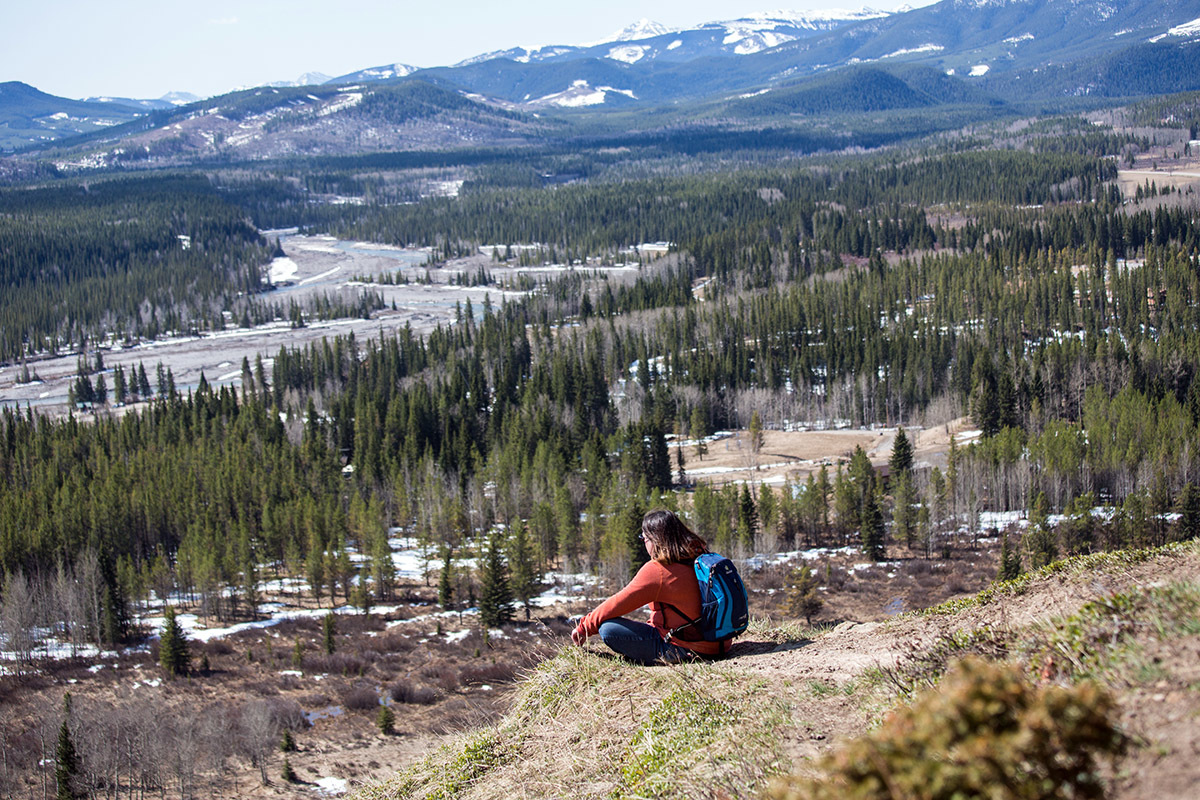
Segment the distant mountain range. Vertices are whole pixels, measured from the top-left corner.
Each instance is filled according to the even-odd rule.
[[[561,114],[646,109],[677,122],[703,115],[728,120],[966,104],[984,107],[1060,102],[1069,98],[1117,98],[1200,89],[1200,0],[943,0],[935,5],[892,13],[871,10],[806,14],[772,12],[675,31],[645,19],[592,44],[512,48],[478,56],[451,66],[421,69],[402,64],[374,66],[332,79],[315,72],[287,82],[201,101],[183,94],[151,101],[100,97],[81,102],[51,97],[21,83],[0,84],[0,148],[43,147],[66,136],[86,151],[128,138],[147,159],[174,153],[204,157],[222,153],[264,158],[287,153],[358,152],[400,147],[438,147],[469,142],[510,143],[546,133],[536,114]]]

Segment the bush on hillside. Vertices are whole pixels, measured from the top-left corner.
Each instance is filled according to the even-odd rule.
[[[993,800],[1073,800],[1104,798],[1104,786],[1095,768],[1098,756],[1119,756],[1128,740],[1114,725],[1115,703],[1098,685],[1087,683],[1069,688],[1029,686],[1018,669],[971,658],[960,663],[937,687],[892,714],[878,730],[857,739],[820,761],[818,777],[795,778],[777,785],[769,795],[777,800],[886,800],[897,798],[928,800],[977,797]]]

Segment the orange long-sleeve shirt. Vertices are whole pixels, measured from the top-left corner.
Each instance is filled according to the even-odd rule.
[[[654,560],[643,565],[628,584],[583,618],[578,626],[587,636],[596,635],[602,622],[623,616],[646,605],[651,607],[650,624],[665,636],[668,630],[685,624],[700,615],[701,607],[700,588],[693,568],[690,564],[673,563],[664,565]],[[721,651],[720,642],[692,641],[676,638],[673,643],[703,655],[718,655]],[[692,629],[681,632],[680,636],[697,638],[698,634]],[[678,612],[689,615],[685,619]]]

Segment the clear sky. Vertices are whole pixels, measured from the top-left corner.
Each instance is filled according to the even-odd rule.
[[[242,87],[295,79],[308,71],[337,76],[365,68],[395,63],[426,67],[447,65],[484,52],[521,45],[576,44],[600,40],[644,17],[673,28],[731,18],[782,6],[796,10],[861,7],[861,2],[831,0],[768,0],[762,7],[749,0],[534,0],[224,0],[10,0],[0,15],[0,81],[22,81],[50,94],[73,98],[102,95],[152,99],[174,90],[209,96]],[[866,6],[895,11],[905,0],[867,1]],[[927,5],[934,0],[907,0],[913,6]]]

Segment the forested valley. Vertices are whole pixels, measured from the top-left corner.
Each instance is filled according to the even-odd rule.
[[[175,174],[97,175],[0,188],[0,358],[27,371],[46,353],[78,352],[81,377],[68,414],[7,407],[0,414],[0,558],[4,634],[14,681],[38,674],[46,640],[109,650],[142,642],[147,611],[171,597],[214,625],[255,619],[270,585],[292,580],[317,608],[380,606],[421,596],[447,610],[478,607],[487,628],[527,615],[547,573],[586,573],[615,588],[646,558],[637,538],[641,514],[654,507],[676,508],[718,550],[739,558],[816,547],[860,549],[870,560],[954,560],[1001,536],[981,521],[1014,511],[1029,524],[1005,533],[999,579],[1075,554],[1164,543],[1200,535],[1200,237],[1194,193],[1149,180],[1122,188],[1117,170],[1183,149],[1186,127],[1118,129],[1059,119],[873,151],[671,171],[663,161],[591,159],[550,154],[467,166],[460,194],[412,201],[406,169],[317,162]],[[336,337],[243,360],[240,385],[177,390],[167,365],[146,362],[132,376],[103,367],[109,344],[264,322],[290,313],[273,302],[264,269],[276,246],[259,231],[286,227],[368,242],[428,248],[433,265],[488,251],[495,266],[524,260],[564,265],[519,292],[501,289],[429,334]],[[694,481],[710,435],[742,430],[756,459],[762,430],[900,428],[887,470],[877,470],[858,448],[778,484]],[[295,708],[278,703],[243,710],[244,748],[175,774],[171,792],[190,797],[197,769],[216,782],[229,758],[267,763],[261,741],[300,726]],[[30,781],[55,732],[9,729],[1,795],[24,798],[47,784]],[[117,752],[86,777],[96,797],[162,790],[168,778]],[[903,431],[942,426],[965,416],[978,435],[952,445],[943,463],[914,463]],[[662,241],[671,249],[626,279],[588,268],[617,261],[631,245]],[[391,557],[397,536],[417,542],[426,555],[425,581],[402,580]],[[363,196],[362,204],[317,202],[324,194]],[[360,676],[372,666],[323,663],[322,667]],[[297,637],[293,665],[310,664]],[[371,314],[372,304],[326,313]],[[539,175],[578,175],[560,185]]]

